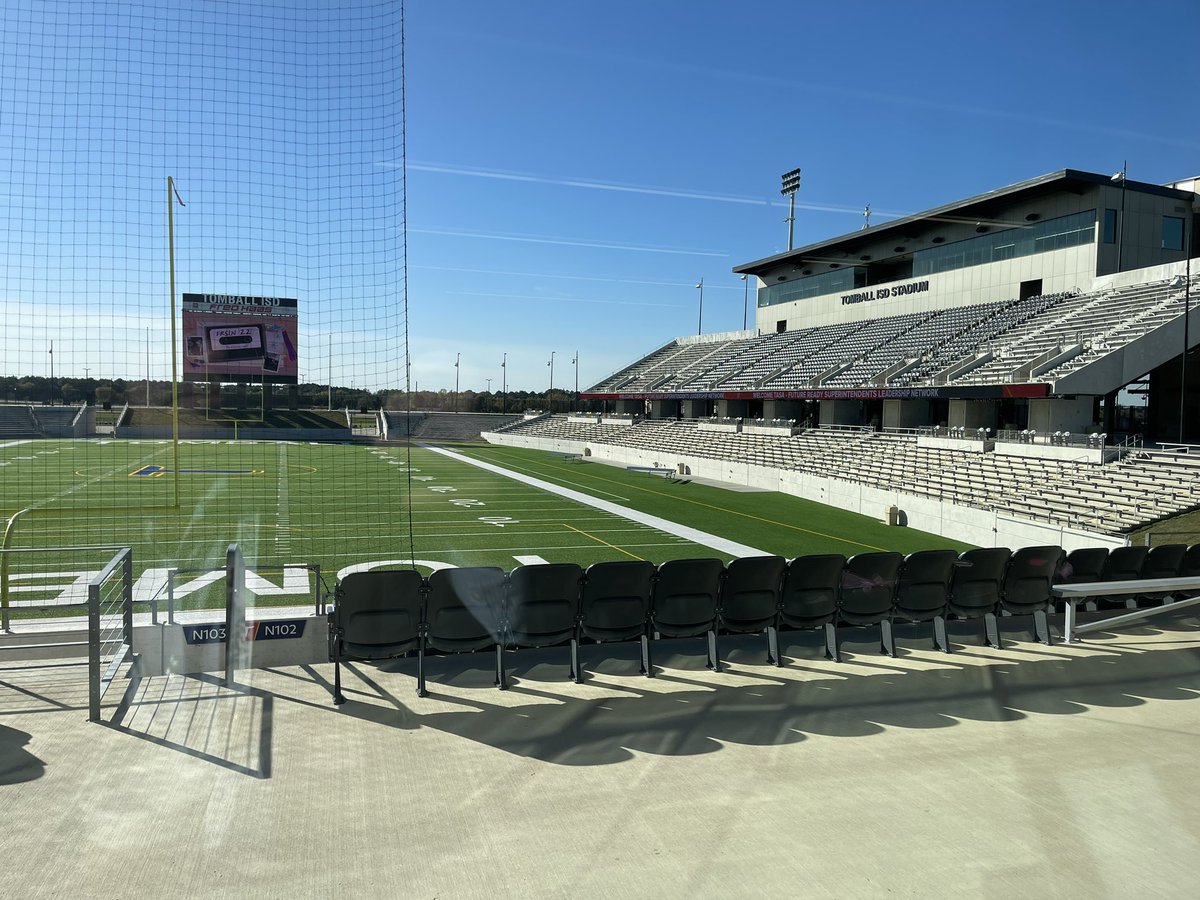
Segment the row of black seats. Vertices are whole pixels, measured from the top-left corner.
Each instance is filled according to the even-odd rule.
[[[945,624],[948,614],[961,619],[984,619],[987,645],[1001,647],[997,615],[1032,615],[1038,641],[1051,641],[1047,614],[1053,607],[1052,584],[1084,573],[1082,558],[1051,546],[1018,549],[928,550],[905,555],[891,552],[809,555],[788,561],[776,556],[739,558],[725,565],[718,559],[671,560],[658,566],[642,561],[602,562],[583,569],[570,563],[526,565],[509,573],[494,567],[444,569],[424,578],[416,570],[373,571],[349,575],[338,585],[335,604],[329,615],[331,658],[335,664],[335,702],[341,703],[340,664],[345,659],[378,660],[417,652],[418,694],[425,695],[424,657],[427,650],[455,653],[494,648],[496,686],[505,688],[503,649],[570,644],[571,678],[582,680],[578,649],[580,641],[641,641],[641,671],[651,678],[650,637],[707,637],[708,667],[719,670],[718,633],[767,633],[768,661],[782,666],[778,632],[787,629],[824,629],[826,656],[839,660],[838,626],[880,626],[881,651],[894,656],[893,622],[932,622],[934,648],[950,653]]]
[[[1200,577],[1200,545],[1164,544],[1151,547],[1141,546],[1130,546],[1115,548],[1085,548],[1077,549],[1066,555],[1055,578],[1055,583],[1074,584],[1086,584],[1181,577]],[[1160,594],[1131,595],[1089,599],[1084,606],[1089,609],[1115,605],[1134,608],[1140,603],[1159,603],[1164,597]]]

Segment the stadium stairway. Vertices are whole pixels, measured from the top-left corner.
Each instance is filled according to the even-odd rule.
[[[23,438],[40,437],[42,433],[35,418],[31,407],[24,405],[19,406],[0,406],[0,440]]]

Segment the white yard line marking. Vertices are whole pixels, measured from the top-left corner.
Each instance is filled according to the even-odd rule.
[[[635,510],[545,481],[465,456],[443,448],[427,447],[429,451],[540,489],[591,507],[693,542],[736,557],[759,556],[769,555],[764,551],[664,519]]]
[[[547,560],[537,555],[514,555],[513,559],[523,565],[547,564]]]

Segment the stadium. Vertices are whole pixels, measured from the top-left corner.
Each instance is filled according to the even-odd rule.
[[[808,224],[794,247],[799,169],[783,176],[788,248],[755,231],[760,249],[731,259],[694,239],[636,236],[636,208],[619,206],[612,236],[550,235],[507,200],[512,229],[489,233],[483,210],[415,178],[448,173],[540,193],[560,188],[724,206],[692,219],[715,234],[736,210],[767,218],[780,199],[517,172],[500,165],[503,139],[479,150],[492,85],[558,123],[576,104],[570,72],[593,65],[606,85],[630,60],[605,56],[571,11],[481,25],[479,37],[457,11],[394,0],[174,7],[101,1],[93,10],[20,1],[0,18],[7,63],[0,96],[10,190],[0,195],[0,524],[0,815],[10,828],[5,890],[15,896],[106,895],[756,896],[779,889],[834,896],[988,893],[1191,896],[1200,804],[1191,787],[1200,599],[1200,318],[1193,313],[1200,177],[1159,183],[1069,167],[914,212],[876,213],[854,231]],[[531,289],[545,305],[526,315],[504,278],[549,277],[477,246],[530,244],[580,284],[610,286],[620,299]],[[628,331],[646,343],[603,377],[555,390],[555,347],[582,346],[595,356]],[[695,284],[695,334],[680,335],[658,288],[677,288],[677,257],[726,267]],[[408,143],[436,130],[497,160],[494,170],[423,162]],[[529,83],[486,62],[542,54],[563,82],[564,104],[541,69]],[[478,376],[457,347],[474,317],[500,367]],[[649,258],[601,272],[554,255],[568,246]],[[947,173],[915,185],[927,198],[1009,177]],[[620,95],[653,94],[673,71],[655,56],[651,77]],[[448,260],[430,252],[432,236],[477,242]],[[429,214],[461,205],[480,221],[452,229]],[[448,59],[461,51],[472,84],[458,85]],[[737,315],[713,312],[724,292],[743,301]],[[558,314],[604,303],[565,329]],[[529,38],[543,26],[573,52]],[[431,86],[463,91],[444,109]]]

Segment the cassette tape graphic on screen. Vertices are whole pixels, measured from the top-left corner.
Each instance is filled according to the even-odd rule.
[[[188,381],[215,381],[286,384],[296,384],[298,380],[298,304],[295,298],[256,297],[236,295],[184,293],[183,300],[184,378]]]

